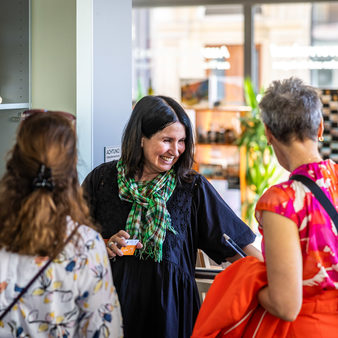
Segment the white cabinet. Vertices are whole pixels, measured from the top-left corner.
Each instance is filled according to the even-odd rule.
[[[29,1],[15,0],[1,0],[0,23],[0,102],[0,176],[3,175],[5,168],[5,158],[7,153],[13,145],[15,134],[20,118],[21,112],[29,107],[30,97],[29,72],[30,74],[29,59]]]

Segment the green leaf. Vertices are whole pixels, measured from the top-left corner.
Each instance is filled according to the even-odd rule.
[[[257,104],[256,94],[254,90],[253,85],[250,79],[248,78],[247,77],[244,81],[244,87],[246,104],[251,107],[253,111],[257,109],[258,103]],[[255,114],[255,113],[256,112],[252,113]]]
[[[246,201],[243,205],[246,209],[246,214],[245,216],[250,226],[254,220],[254,213],[255,205],[261,195],[270,185],[277,181],[279,175],[278,174],[276,168],[276,163],[272,148],[267,145],[264,125],[261,120],[256,92],[253,84],[249,78],[244,79],[244,92],[246,104],[251,107],[251,110],[244,116],[240,118],[241,127],[242,131],[237,141],[237,145],[244,147],[246,150],[246,181],[248,187],[253,193],[253,201]],[[263,87],[259,92],[261,94],[264,92]]]

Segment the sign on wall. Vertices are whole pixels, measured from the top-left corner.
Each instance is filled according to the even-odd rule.
[[[118,160],[120,158],[121,154],[121,147],[119,146],[108,146],[104,147],[104,162],[109,162],[114,160]]]

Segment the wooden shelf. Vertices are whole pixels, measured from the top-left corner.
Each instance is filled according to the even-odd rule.
[[[204,106],[185,106],[186,109],[191,109],[200,112],[212,113],[216,112],[225,113],[238,113],[236,112],[243,113],[248,112],[252,109],[250,107],[246,106],[238,106],[232,105],[234,106],[220,106],[212,108],[211,108]]]
[[[209,180],[225,180],[226,182],[227,178],[224,176],[212,176],[204,175],[206,179],[207,178]]]
[[[225,147],[223,146],[236,147],[238,146],[236,144],[224,143],[195,143],[196,146],[212,146],[210,147],[218,146]]]
[[[196,169],[202,173],[208,180],[224,180],[228,181],[229,170],[233,170],[237,166],[238,172],[241,203],[244,201],[245,189],[245,151],[235,143],[205,143],[195,142],[195,153]],[[207,107],[188,107],[194,111],[194,119],[196,131],[196,141],[201,139],[206,141],[209,136],[210,131],[217,132],[229,130],[233,130],[235,137],[234,141],[239,137],[241,130],[240,118],[250,111],[250,107],[244,106],[228,106],[224,107],[216,107],[211,109]],[[212,166],[215,166],[215,172],[220,173],[216,175],[212,175]],[[206,174],[209,170],[208,166],[210,166],[210,175]],[[220,175],[222,171],[225,175]],[[234,187],[229,189],[235,189]]]

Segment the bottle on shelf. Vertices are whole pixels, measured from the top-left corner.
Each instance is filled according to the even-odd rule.
[[[210,126],[210,127],[207,133],[208,137],[208,143],[216,143],[216,127],[214,123],[213,122]]]
[[[149,79],[148,92],[147,90],[148,95],[154,95],[154,91],[152,85],[152,81],[150,77]]]
[[[198,126],[197,129],[197,141],[199,144],[203,144],[208,142],[207,132],[205,130],[202,126]]]

